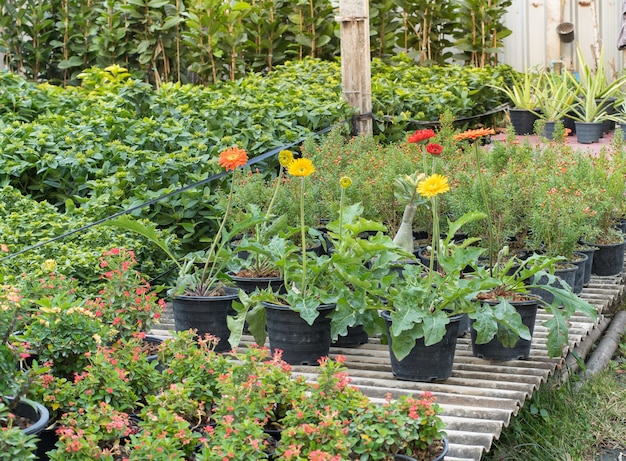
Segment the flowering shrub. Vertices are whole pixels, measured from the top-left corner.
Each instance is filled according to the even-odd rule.
[[[410,396],[403,396],[393,402],[388,394],[386,404],[377,406],[368,406],[358,413],[353,420],[351,430],[358,435],[356,442],[352,449],[356,459],[363,461],[393,461],[396,454],[405,454],[418,459],[431,459],[437,456],[444,446],[436,443],[441,440],[444,424],[437,415],[440,411],[439,406],[435,404],[433,395],[429,392],[424,392],[417,398]]]
[[[157,298],[156,294],[152,291],[150,285],[135,268],[137,262],[133,251],[122,248],[114,248],[105,252],[100,259],[100,266],[105,272],[100,276],[104,283],[97,297],[88,301],[87,306],[106,324],[110,325],[116,330],[115,338],[127,338],[136,332],[148,331],[159,319],[162,311],[165,307],[165,300]]]
[[[96,350],[98,346],[107,342],[113,338],[113,332],[109,326],[103,323],[93,311],[86,307],[86,301],[71,292],[65,291],[58,291],[54,295],[38,299],[33,301],[37,309],[30,313],[30,322],[25,326],[24,337],[38,355],[41,362],[49,362],[53,365],[55,375],[72,378],[73,374],[84,369],[88,362],[85,353]]]
[[[128,414],[114,409],[111,405],[105,402],[100,402],[86,406],[66,414],[59,420],[60,426],[56,431],[59,437],[60,447],[48,452],[49,459],[53,461],[81,461],[86,459],[115,460],[114,455],[119,452],[120,442],[134,431]]]

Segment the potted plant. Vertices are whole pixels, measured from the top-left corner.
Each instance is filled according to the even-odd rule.
[[[590,216],[590,225],[586,230],[582,241],[598,249],[594,253],[592,268],[592,274],[604,276],[617,275],[623,271],[623,263],[625,242],[623,233],[616,226],[623,213],[620,205],[625,191],[625,186],[622,180],[626,167],[624,156],[618,148],[610,152],[600,152],[596,158],[583,158],[579,160],[580,167],[584,169],[584,187],[580,187],[584,194],[584,200],[589,204]]]
[[[250,235],[244,234],[238,242],[227,265],[230,277],[238,287],[249,293],[258,287],[263,288],[270,284],[279,290],[282,285],[282,276],[279,268],[273,264],[263,251],[264,247],[269,244],[272,237],[285,229],[288,219],[288,213],[273,214],[278,198],[284,194],[285,171],[287,167],[294,159],[293,152],[288,150],[282,150],[278,153],[279,167],[279,174],[272,180],[273,184],[266,180],[260,172],[250,173],[241,182],[233,198],[234,207],[239,214],[238,219],[243,221],[247,214],[260,215],[263,208],[264,221],[255,225]],[[266,194],[269,189],[271,194]]]
[[[514,106],[508,110],[510,119],[517,135],[527,135],[533,133],[534,123],[539,117],[538,109],[540,105],[538,88],[540,87],[540,82],[543,77],[543,73],[528,71],[513,77],[512,83],[494,87],[506,95]]]
[[[263,344],[269,334],[271,348],[279,347],[284,350],[284,359],[290,363],[316,363],[318,358],[328,354],[331,339],[347,335],[347,327],[363,324],[368,332],[379,331],[375,313],[381,301],[368,295],[368,290],[376,284],[383,271],[390,271],[388,265],[400,259],[413,256],[404,253],[386,236],[381,234],[387,229],[381,224],[366,220],[360,216],[364,209],[358,203],[345,208],[340,199],[339,219],[328,224],[328,237],[333,249],[329,255],[318,255],[297,245],[291,240],[278,237],[263,250],[283,272],[285,289],[278,291],[271,288],[250,294],[240,293],[241,304],[234,305],[239,314],[231,322],[231,338],[236,344],[246,319],[250,330],[258,344]],[[277,315],[289,318],[289,323],[283,326],[272,323]],[[300,242],[305,240],[305,226],[303,220],[297,229],[301,235]],[[343,190],[351,186],[349,178],[345,177],[339,181]],[[317,348],[305,343],[315,338],[322,338]],[[309,160],[303,158],[306,173],[313,167]],[[379,232],[363,239],[363,232]],[[296,161],[289,166],[290,174],[298,165]],[[293,330],[298,323],[303,328],[297,333]],[[374,265],[368,269],[369,262],[374,260]],[[298,347],[303,350],[301,354],[296,351]]]
[[[367,453],[369,459],[389,461],[404,459],[442,460],[445,453],[446,439],[439,413],[441,409],[434,402],[433,396],[429,393],[414,396],[404,396],[394,401],[389,400],[382,406],[373,403],[356,388],[352,386],[343,366],[344,357],[338,356],[335,361],[323,359],[320,364],[320,372],[316,382],[299,398],[294,401],[284,420],[285,426],[276,453],[279,459],[292,459],[295,455],[307,459],[331,459],[338,457],[342,459],[359,459]]]
[[[207,251],[200,254],[188,254],[183,265],[170,249],[168,240],[159,238],[154,225],[142,223],[127,216],[123,216],[107,223],[141,234],[160,247],[178,267],[179,271],[175,286],[171,291],[174,316],[177,331],[196,329],[199,335],[210,333],[222,339],[216,349],[221,352],[229,351],[227,317],[232,311],[232,302],[237,299],[237,289],[231,286],[226,267],[233,254],[232,242],[234,238],[246,232],[265,219],[257,214],[248,215],[246,219],[235,222],[229,230],[226,225],[230,216],[236,178],[232,178],[223,217]],[[248,161],[247,152],[235,146],[222,151],[218,159],[218,164],[235,175]]]
[[[603,50],[598,60],[598,66],[594,72],[585,61],[580,48],[577,48],[577,53],[580,64],[579,75],[579,82],[573,74],[568,74],[572,83],[576,89],[577,95],[577,102],[572,109],[570,117],[575,120],[577,137],[580,143],[590,143],[597,142],[604,132],[603,122],[611,120],[616,97],[625,81],[623,76],[609,83],[603,63]]]
[[[475,310],[468,315],[474,322],[471,329],[474,355],[499,360],[505,360],[528,357],[537,308],[541,306],[553,317],[543,324],[549,328],[547,347],[550,356],[561,355],[562,348],[567,341],[567,319],[577,311],[593,318],[597,315],[595,308],[575,295],[569,286],[557,286],[554,271],[555,264],[563,259],[534,254],[526,259],[518,260],[508,258],[508,247],[506,246],[499,251],[496,259],[490,255],[488,266],[476,265],[473,269],[471,277],[476,291],[473,296],[477,303]],[[487,225],[491,249],[493,243],[492,234],[492,208],[485,189],[480,163],[476,162],[476,170],[484,205],[486,209]],[[474,145],[474,149],[478,158],[479,147],[476,140],[491,133],[488,129],[469,130],[454,136],[457,141],[470,140]],[[553,298],[549,301],[531,294],[531,289],[545,289]]]
[[[351,451],[358,456],[368,454],[368,459],[385,461],[412,460],[444,460],[448,450],[447,440],[443,434],[444,425],[438,415],[442,409],[436,404],[432,393],[426,391],[416,396],[401,396],[398,400],[393,400],[388,396],[385,404],[373,406],[369,404],[364,411],[358,413],[351,425],[351,431],[360,436]]]
[[[33,384],[40,376],[48,371],[48,367],[38,365],[36,361],[29,363],[32,352],[28,343],[16,332],[16,328],[22,328],[29,311],[29,307],[18,287],[8,283],[0,276],[0,373],[2,377],[0,381],[0,443],[7,459],[22,459],[27,460],[36,459],[36,436],[48,425],[49,415],[47,408],[37,401],[26,398]]]
[[[382,315],[386,322],[388,339],[393,374],[396,378],[417,381],[440,381],[451,377],[458,327],[462,315],[472,312],[474,305],[471,301],[471,294],[475,292],[472,275],[465,276],[463,272],[470,266],[475,266],[484,250],[473,245],[478,239],[469,238],[458,243],[453,240],[454,235],[465,223],[484,218],[483,213],[469,213],[456,221],[448,223],[449,232],[446,238],[433,245],[437,267],[427,268],[421,264],[405,266],[401,276],[382,283],[379,288],[386,301]],[[431,254],[431,262],[435,259]]]
[[[538,99],[540,106],[539,119],[544,122],[544,134],[549,139],[553,139],[554,127],[558,121],[564,122],[565,118],[572,109],[576,99],[576,91],[571,79],[564,70],[561,74],[553,73],[547,73],[541,79]]]

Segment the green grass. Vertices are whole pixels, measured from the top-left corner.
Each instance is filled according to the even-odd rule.
[[[502,461],[554,460],[573,461],[614,461],[622,459],[621,454],[626,461],[626,335],[623,334],[620,347],[607,368],[596,375],[583,382],[581,387],[576,384],[581,378],[575,377],[563,385],[545,385],[531,397],[494,444],[489,452],[483,456],[482,461]]]

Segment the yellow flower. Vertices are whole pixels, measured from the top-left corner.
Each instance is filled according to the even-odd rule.
[[[450,190],[447,177],[438,174],[434,174],[429,176],[422,181],[418,183],[417,190],[421,195],[427,198],[431,198],[436,196],[436,195],[444,193]]]
[[[294,159],[293,152],[289,150],[281,150],[278,155],[278,159],[281,166],[287,168],[290,163],[294,161]]]
[[[293,176],[297,176],[304,177],[311,175],[315,170],[311,160],[306,158],[300,158],[292,161],[288,166],[288,173]]]
[[[345,176],[340,179],[340,185],[344,190],[352,185],[352,181],[350,177]]]
[[[42,264],[42,269],[46,272],[53,272],[57,266],[56,260],[52,259],[46,259]]]

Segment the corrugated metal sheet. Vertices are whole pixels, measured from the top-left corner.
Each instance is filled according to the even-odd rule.
[[[443,416],[450,445],[450,451],[445,461],[477,461],[487,451],[530,396],[565,364],[565,358],[568,352],[583,341],[601,320],[602,315],[594,322],[579,314],[572,318],[568,347],[560,358],[547,357],[546,340],[547,330],[540,325],[550,316],[541,309],[537,317],[530,358],[526,360],[495,362],[472,357],[470,337],[459,337],[452,376],[444,382],[428,383],[401,381],[394,378],[391,371],[388,346],[380,344],[379,339],[370,339],[370,343],[354,348],[331,348],[331,356],[342,355],[346,357],[346,365],[354,384],[360,388],[374,401],[383,401],[388,393],[395,397],[427,390],[433,392],[445,412]],[[600,314],[609,306],[621,300],[624,290],[621,277],[592,277],[590,284],[580,296],[596,306]],[[314,379],[317,371],[316,367],[297,366],[294,371]],[[165,336],[170,332],[166,330],[154,330],[153,333]],[[162,327],[172,327],[166,318]],[[244,342],[252,342],[252,337],[244,337]]]
[[[550,67],[552,61],[562,58],[566,68],[577,69],[576,45],[579,45],[588,63],[593,62],[591,45],[597,41],[604,46],[605,65],[619,73],[624,67],[624,53],[618,50],[616,45],[621,21],[621,0],[514,0],[504,17],[503,22],[513,33],[504,39],[504,49],[500,56],[500,62],[512,65],[518,71],[524,71],[533,67]],[[556,30],[555,23],[570,22],[574,25],[574,42],[562,43]],[[555,48],[560,51],[551,56],[548,50]],[[594,28],[597,28],[597,37]]]

